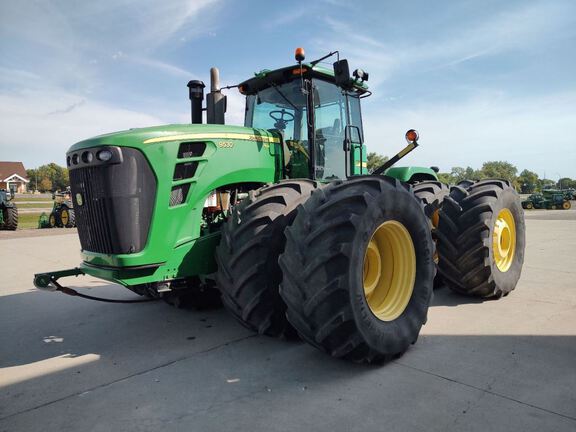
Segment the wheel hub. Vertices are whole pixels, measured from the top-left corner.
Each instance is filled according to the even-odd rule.
[[[493,252],[494,260],[498,269],[502,272],[508,271],[514,259],[516,246],[516,230],[513,216],[509,209],[505,208],[498,213],[494,226],[493,235]]]
[[[416,262],[414,245],[407,229],[398,221],[386,221],[376,229],[365,251],[363,267],[363,279],[364,295],[373,314],[382,321],[392,321],[400,316],[406,308],[412,295],[416,273]]]

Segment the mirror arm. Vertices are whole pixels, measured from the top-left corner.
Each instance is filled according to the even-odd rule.
[[[418,143],[415,141],[410,143],[393,157],[387,161],[382,165],[371,173],[373,175],[380,175],[397,162],[417,147]]]

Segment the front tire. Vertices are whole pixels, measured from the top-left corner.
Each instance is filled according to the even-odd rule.
[[[286,230],[287,244],[279,262],[285,275],[279,292],[287,305],[287,318],[306,341],[336,357],[367,363],[379,362],[402,355],[416,340],[421,327],[425,323],[431,298],[435,269],[433,258],[434,248],[428,223],[421,204],[407,186],[394,179],[380,176],[364,176],[345,181],[337,181],[315,192],[309,200],[300,207],[294,223]]]
[[[223,304],[240,323],[257,333],[272,336],[294,337],[295,333],[285,316],[286,307],[278,292],[282,274],[278,261],[279,255],[283,252],[285,244],[284,229],[294,221],[297,206],[304,202],[318,186],[316,182],[309,180],[290,180],[263,187],[255,191],[250,192],[248,197],[235,208],[222,230],[222,238],[216,254],[218,266],[217,284],[222,294]]]
[[[7,207],[3,210],[4,214],[3,215],[4,223],[2,229],[7,230],[16,230],[18,225],[18,212],[17,208],[15,204],[13,204],[13,207]]]
[[[48,220],[49,226],[50,228],[54,228],[56,227],[58,223],[56,215],[57,214],[53,211],[52,211],[49,216]]]
[[[75,215],[74,210],[66,206],[62,206],[64,207],[61,207],[59,217],[60,217],[61,225],[66,228],[70,228],[75,227]]]
[[[485,298],[498,298],[506,295],[514,289],[520,276],[524,259],[525,239],[525,228],[524,215],[517,193],[508,181],[500,180],[481,180],[466,188],[458,186],[453,187],[441,210],[438,234],[439,269],[449,287],[458,293]]]

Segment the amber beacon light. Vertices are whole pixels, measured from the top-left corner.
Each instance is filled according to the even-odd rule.
[[[295,57],[296,61],[300,62],[304,61],[305,57],[305,52],[303,48],[302,47],[298,47],[295,51]]]

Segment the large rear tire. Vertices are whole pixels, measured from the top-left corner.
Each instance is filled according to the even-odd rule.
[[[250,192],[248,197],[235,208],[222,230],[222,238],[216,254],[218,266],[217,284],[222,294],[223,303],[236,319],[249,328],[259,333],[274,336],[295,337],[295,332],[286,319],[285,314],[286,307],[278,292],[282,275],[278,262],[279,255],[284,251],[285,243],[284,229],[294,221],[297,206],[307,200],[318,184],[310,180],[290,180],[263,187],[255,191]]]
[[[73,209],[65,205],[61,207],[59,215],[62,226],[66,228],[70,228],[75,227],[75,214]]]
[[[336,181],[314,192],[311,198],[300,207],[294,223],[286,229],[287,243],[279,262],[284,276],[279,292],[287,305],[287,317],[303,339],[333,356],[366,363],[379,362],[399,356],[415,342],[426,319],[432,291],[435,268],[433,260],[433,245],[429,225],[420,203],[408,186],[394,179],[380,176],[364,176],[345,181]]]
[[[7,230],[16,230],[18,225],[18,212],[17,208],[15,204],[13,204],[13,207],[7,207],[3,209],[3,215],[4,223],[2,229]]]
[[[474,183],[468,187],[454,186],[445,201],[440,214],[438,234],[439,269],[445,281],[450,288],[458,293],[485,298],[498,298],[506,295],[515,288],[521,272],[524,259],[525,239],[525,228],[524,215],[518,195],[508,181],[500,180],[483,180]]]
[[[439,214],[444,198],[449,195],[450,189],[448,185],[439,181],[422,181],[413,185],[413,191],[416,196],[424,205],[424,211],[429,220],[432,236],[435,243],[437,242],[436,231],[438,227],[439,219]],[[444,284],[441,275],[437,271],[434,282],[434,288],[439,288]],[[434,255],[434,260],[437,265],[438,262],[438,256],[436,252]]]
[[[48,218],[50,228],[54,228],[57,227],[58,223],[57,219],[57,215],[55,211],[52,211],[49,216],[49,220]]]

